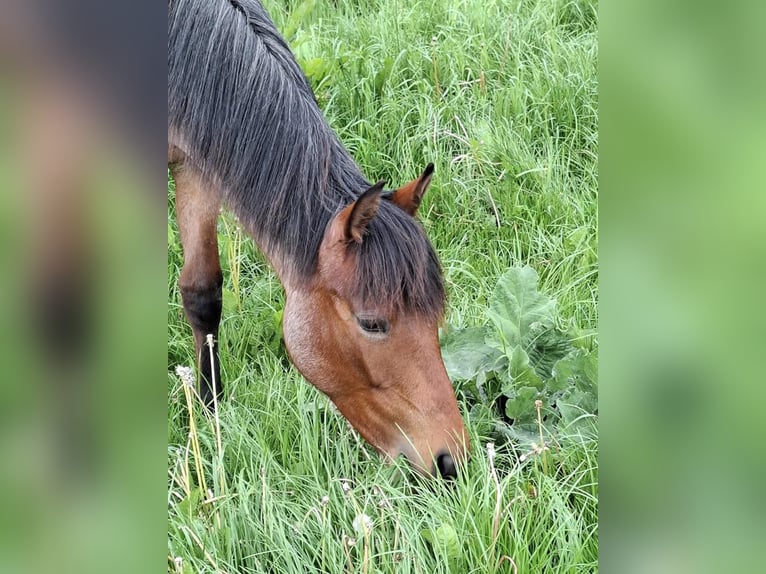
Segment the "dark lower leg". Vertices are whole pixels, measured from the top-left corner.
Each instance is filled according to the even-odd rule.
[[[222,280],[220,272],[214,283],[204,286],[181,286],[182,299],[186,315],[194,334],[197,363],[200,375],[200,395],[205,404],[212,407],[214,395],[218,401],[222,398],[222,388],[218,355],[218,332],[222,309]]]

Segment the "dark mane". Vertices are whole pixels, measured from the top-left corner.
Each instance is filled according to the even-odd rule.
[[[353,201],[370,185],[322,115],[308,83],[288,47],[258,1],[252,0],[172,0],[168,8],[168,130],[181,140],[192,161],[210,179],[223,187],[226,202],[266,252],[278,253],[296,277],[307,280],[316,270],[317,254],[327,223],[340,209]],[[357,297],[380,306],[401,306],[403,310],[433,315],[442,314],[444,293],[438,259],[418,223],[388,201],[383,202],[357,252]]]

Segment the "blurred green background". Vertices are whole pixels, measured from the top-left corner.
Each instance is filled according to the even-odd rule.
[[[165,342],[166,282],[164,191],[167,171],[162,157],[165,126],[153,121],[159,154],[152,165],[138,160],[144,150],[126,137],[124,106],[101,93],[113,75],[98,72],[112,52],[94,44],[85,56],[68,51],[59,42],[74,35],[44,15],[65,12],[92,30],[111,30],[118,15],[109,7],[102,21],[82,3],[20,2],[13,0],[0,4],[0,454],[0,572],[148,572],[164,561],[166,444]],[[157,65],[142,61],[142,79],[121,96],[129,100],[148,85],[154,86],[161,107],[142,111],[146,119],[165,115],[164,13],[161,8],[135,15],[144,20],[142,45],[155,47]],[[86,258],[78,270],[64,258],[65,244],[78,241]],[[64,293],[69,279],[78,286],[82,309]],[[62,176],[71,158],[76,158],[78,176],[72,180]],[[52,322],[44,302],[56,307],[63,321]],[[73,213],[71,228],[56,228]],[[42,252],[49,254],[44,266],[36,265]],[[126,76],[121,66],[110,67]]]
[[[766,258],[766,189],[762,172],[766,151],[766,69],[763,65],[765,8],[763,3],[650,2],[602,3],[600,13],[600,311],[601,563],[608,571],[631,572],[759,572],[759,544],[765,536],[762,484],[766,463],[762,442],[765,426],[759,410],[764,403],[764,376],[758,366],[763,348],[763,300]]]

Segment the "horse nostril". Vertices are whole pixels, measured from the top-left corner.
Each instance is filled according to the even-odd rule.
[[[457,476],[457,471],[456,466],[452,457],[449,453],[442,453],[437,456],[436,463],[437,468],[442,478],[449,479],[455,479]]]

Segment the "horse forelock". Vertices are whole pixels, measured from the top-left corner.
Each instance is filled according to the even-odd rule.
[[[443,314],[445,298],[441,269],[435,251],[418,222],[388,201],[383,201],[376,216],[370,223],[362,242],[348,247],[355,251],[355,279],[350,297],[365,306],[395,313],[413,313],[437,319]]]

